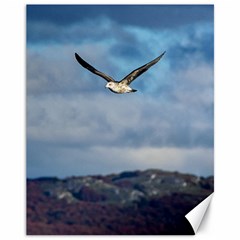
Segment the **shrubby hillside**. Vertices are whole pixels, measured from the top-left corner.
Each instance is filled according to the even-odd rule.
[[[176,172],[169,172],[153,169],[143,171],[139,171],[125,172],[103,176],[70,177],[65,179],[49,178],[27,179],[27,235],[89,235],[127,235],[131,234],[136,235],[179,234],[193,234],[193,230],[187,221],[184,216],[198,204],[213,192],[213,177],[204,178],[188,174],[183,174]]]

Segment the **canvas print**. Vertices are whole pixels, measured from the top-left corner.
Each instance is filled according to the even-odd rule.
[[[214,189],[213,167],[214,163],[214,97],[214,5],[26,5],[26,58],[27,62],[26,87],[27,120],[26,199],[26,234],[32,235],[190,235],[194,232],[185,215],[210,195]]]

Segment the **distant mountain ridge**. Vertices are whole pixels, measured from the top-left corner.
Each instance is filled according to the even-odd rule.
[[[27,233],[31,235],[38,234],[70,235],[93,234],[93,235],[100,234],[192,234],[194,233],[184,217],[189,211],[213,192],[213,176],[205,178],[187,174],[183,174],[176,172],[170,172],[154,169],[150,169],[143,171],[127,171],[119,174],[101,175],[81,177],[72,177],[61,179],[48,177],[44,178],[32,179],[27,179]]]

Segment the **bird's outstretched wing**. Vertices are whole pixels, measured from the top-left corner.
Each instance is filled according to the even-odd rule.
[[[93,73],[100,76],[106,80],[106,81],[111,82],[113,82],[111,81],[115,82],[115,80],[109,76],[99,71],[85,61],[76,53],[75,52],[75,57],[79,64],[83,67],[87,69]]]
[[[139,76],[149,69],[152,66],[158,62],[162,57],[165,53],[167,51],[164,51],[161,55],[148,63],[134,70],[120,81],[121,83],[129,85],[127,84],[129,84],[133,81]]]

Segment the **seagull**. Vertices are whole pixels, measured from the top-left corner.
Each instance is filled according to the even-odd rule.
[[[75,52],[75,57],[79,64],[83,67],[87,69],[91,72],[103,78],[108,82],[105,87],[112,91],[112,92],[120,94],[134,92],[138,91],[135,89],[133,89],[128,85],[138,77],[145,72],[152,66],[155,64],[162,58],[166,51],[164,51],[161,55],[148,63],[134,70],[120,81],[116,81],[111,77],[103,73],[96,69],[84,60],[76,53]]]

